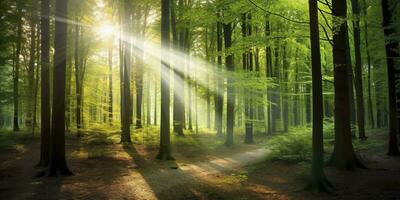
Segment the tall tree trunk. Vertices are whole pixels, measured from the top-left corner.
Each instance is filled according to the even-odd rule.
[[[144,65],[143,61],[144,55],[144,51],[140,49],[139,51],[139,55],[136,58],[136,104],[136,129],[138,129],[142,128],[143,124],[142,116],[143,98],[143,69]]]
[[[313,111],[312,150],[312,162],[311,181],[310,185],[313,190],[317,192],[322,191],[328,191],[331,186],[326,177],[323,168],[324,163],[323,134],[323,98],[322,81],[321,64],[320,47],[319,34],[318,11],[318,0],[309,0],[310,31],[311,51],[312,75]]]
[[[267,87],[267,98],[268,100],[266,117],[267,121],[267,135],[272,135],[272,102],[273,90],[270,86],[268,89]],[[270,46],[269,44],[266,48],[265,52],[266,54],[266,74],[267,78],[271,78],[273,77],[272,64],[272,51]],[[270,25],[269,16],[266,16],[266,24],[265,33],[268,38],[271,34]]]
[[[363,0],[363,9],[364,21],[363,19],[364,24],[364,28],[365,46],[366,54],[367,58],[368,76],[368,110],[370,121],[371,127],[373,128],[375,127],[375,123],[373,111],[372,100],[371,81],[371,58],[369,48],[369,41],[368,30],[367,13],[367,5],[365,0]]]
[[[217,87],[217,93],[215,109],[216,109],[215,114],[215,125],[217,132],[217,136],[222,136],[222,128],[223,112],[223,108],[224,90],[223,85],[225,80],[218,76],[216,81]],[[218,64],[217,68],[217,72],[221,72],[222,70],[222,58],[223,38],[223,34],[222,32],[223,26],[221,22],[217,22],[217,54],[218,52],[217,60]],[[217,17],[221,18],[221,12],[220,14],[219,12]]]
[[[63,175],[72,175],[72,173],[67,166],[65,155],[65,111],[66,67],[67,39],[67,23],[63,21],[55,21],[55,43],[54,66],[53,91],[52,118],[51,150],[49,172],[49,176],[54,176],[59,173]],[[65,19],[67,18],[67,0],[56,0],[56,18]]]
[[[362,74],[361,49],[361,39],[359,22],[360,18],[360,10],[359,1],[357,0],[352,0],[352,5],[353,15],[355,16],[353,24],[354,31],[353,35],[354,35],[355,60],[355,86],[356,90],[357,112],[357,118],[359,137],[362,141],[366,139],[365,131],[364,104],[363,87]]]
[[[389,140],[388,155],[398,155],[400,154],[398,146],[397,135],[397,115],[396,94],[395,71],[395,65],[396,61],[400,58],[399,46],[399,42],[388,38],[397,32],[391,23],[394,23],[393,18],[393,11],[390,7],[390,0],[382,0],[383,24],[384,34],[386,38],[386,47],[387,67],[388,81],[389,117]]]
[[[80,35],[80,30],[81,28],[79,24],[75,24],[75,48],[74,53],[75,73],[75,83],[76,83],[75,87],[76,91],[76,121],[77,133],[77,137],[81,137],[81,132],[82,124],[81,120],[82,118],[81,114],[82,108],[82,100],[81,85],[80,80],[81,82],[80,76],[81,78],[80,70],[81,68],[79,58],[80,39],[79,41]]]
[[[311,123],[312,116],[311,115],[311,87],[307,82],[305,85],[305,90],[306,94],[305,99],[305,105],[306,123],[309,124]]]
[[[334,72],[335,100],[335,139],[333,155],[332,155],[330,163],[338,169],[345,170],[352,170],[358,167],[364,167],[362,165],[356,156],[353,147],[351,137],[351,124],[350,126],[351,118],[350,102],[349,93],[348,68],[351,67],[348,62],[347,43],[348,43],[347,30],[347,22],[345,22],[340,24],[338,31],[333,37],[333,50]],[[347,16],[347,9],[346,0],[333,0],[332,3],[334,17],[345,19]]]
[[[245,138],[244,142],[248,144],[254,143],[253,142],[253,124],[252,120],[253,116],[252,98],[253,98],[251,90],[242,91],[246,94],[244,96],[245,117]],[[243,14],[242,21],[242,35],[244,38],[248,36],[251,36],[252,32],[252,28],[250,23],[251,21],[251,14],[249,13],[247,14]],[[253,69],[252,55],[251,51],[252,50],[248,51],[247,48],[243,54],[243,68],[246,72],[250,72],[250,75]]]
[[[131,21],[131,16],[130,9],[131,1],[127,0],[124,0],[124,19],[125,23],[124,28],[124,44],[123,42],[124,50],[124,56],[123,79],[123,90],[122,101],[123,105],[122,116],[122,124],[121,143],[131,143],[130,128],[131,121],[132,117],[131,100],[130,79],[131,71],[131,47],[130,36],[126,34],[131,34],[131,27],[130,29]]]
[[[163,54],[161,60],[161,116],[160,139],[160,145],[159,152],[157,158],[161,160],[172,160],[170,142],[170,70],[169,59],[170,59],[168,55]],[[170,47],[170,0],[161,0],[161,48],[168,51]]]
[[[50,4],[50,0],[41,0],[41,133],[40,156],[40,160],[37,166],[46,166],[49,164],[50,156],[50,85],[49,81],[50,77],[49,67],[50,63],[50,28],[49,24]]]
[[[113,123],[113,68],[113,47],[110,47],[109,50],[109,59],[108,57],[109,64],[108,62],[109,68],[109,73],[108,78],[109,83],[108,102],[108,121],[111,126]]]
[[[34,137],[35,133],[35,129],[37,126],[37,113],[38,91],[40,76],[39,70],[40,58],[39,51],[40,53],[40,30],[38,25],[37,28],[37,34],[36,41],[37,39],[36,46],[36,54],[37,54],[36,58],[36,62],[37,66],[35,78],[34,89],[33,102],[34,100],[33,107],[33,122],[31,126],[31,130],[32,138]]]
[[[28,82],[27,91],[28,98],[27,107],[27,113],[26,117],[25,122],[26,127],[31,127],[33,123],[33,114],[34,101],[32,101],[34,97],[35,68],[36,52],[36,18],[35,14],[36,6],[33,6],[32,15],[30,21],[30,40],[29,61],[27,73]]]
[[[179,136],[184,136],[183,132],[185,117],[185,108],[184,85],[184,67],[180,66],[174,66],[174,74],[173,78],[174,82],[173,111],[173,120],[174,132]],[[179,39],[178,36],[178,31],[176,26],[177,22],[176,9],[176,5],[175,0],[172,0],[171,5],[171,23],[173,42],[173,49],[181,52],[184,48],[184,41],[183,34],[179,33]],[[182,5],[183,1],[179,1],[180,7],[178,8],[182,9]]]
[[[22,30],[22,2],[19,0],[16,3],[18,17],[17,24],[17,33],[16,50],[14,60],[15,58],[15,66],[13,74],[14,74],[13,79],[13,99],[14,107],[13,126],[13,130],[15,131],[19,131],[19,82],[19,78],[20,58],[21,50]]]
[[[271,103],[271,126],[272,132],[276,132],[277,130],[277,120],[280,119],[280,101],[279,103],[280,95],[280,89],[278,85],[280,85],[279,77],[279,47],[275,47],[274,50],[274,64],[272,68],[273,79],[277,85],[272,89],[271,94],[272,92]],[[277,45],[279,46],[279,42]]]
[[[357,123],[356,106],[355,104],[354,89],[353,67],[351,55],[350,43],[349,38],[350,40],[349,35],[348,30],[346,33],[346,39],[347,37],[346,44],[346,61],[348,66],[347,69],[348,80],[349,84],[348,83],[349,91],[348,89],[349,94],[350,108],[351,124],[351,128],[352,136],[355,140],[356,136],[356,132],[354,128],[352,127],[355,127]]]
[[[288,132],[289,130],[289,105],[288,101],[289,97],[287,95],[289,92],[288,86],[289,76],[288,67],[289,69],[289,63],[287,60],[287,44],[284,44],[283,51],[283,80],[284,84],[283,85],[284,89],[283,89],[285,94],[285,98],[283,98],[283,124],[284,128],[283,130],[284,132]]]
[[[234,81],[232,77],[228,75],[227,80],[227,111],[226,116],[227,122],[226,137],[225,145],[228,146],[232,146],[233,144],[233,138],[234,118],[235,94],[235,90],[233,85]],[[226,23],[224,25],[223,23],[224,34],[225,48],[226,52],[232,45],[232,23]],[[228,72],[233,72],[234,70],[234,58],[233,54],[229,53],[230,54],[227,54],[225,58],[226,66]]]
[[[154,117],[154,123],[152,124],[157,125],[157,103],[158,105],[157,99],[157,95],[158,93],[157,88],[158,90],[157,84],[154,84],[154,115],[153,113]]]

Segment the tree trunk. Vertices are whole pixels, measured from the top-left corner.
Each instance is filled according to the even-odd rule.
[[[125,17],[124,22],[125,20],[124,31],[124,57],[123,78],[122,83],[123,81],[123,90],[122,101],[123,105],[122,116],[122,124],[121,143],[131,143],[130,128],[132,111],[131,106],[131,93],[130,86],[131,64],[131,43],[129,40],[129,35],[126,35],[131,33],[131,29],[130,27],[131,23],[130,2],[129,0],[124,0],[124,12]]]
[[[33,114],[34,101],[32,101],[34,97],[35,68],[36,50],[36,16],[31,16],[30,23],[30,40],[29,61],[27,73],[28,82],[27,91],[28,102],[27,103],[27,109],[25,123],[26,127],[31,127],[33,123],[33,118],[34,112]],[[33,6],[32,15],[34,15],[33,10],[36,10],[36,6]]]
[[[109,73],[108,78],[109,84],[108,101],[108,121],[111,127],[113,123],[113,68],[113,47],[110,47],[109,50],[109,55],[108,62],[109,60],[108,66],[109,64]]]
[[[358,167],[364,167],[362,165],[356,156],[353,147],[351,137],[351,124],[350,126],[351,118],[350,102],[349,93],[348,68],[351,67],[348,62],[347,43],[348,43],[347,30],[347,23],[345,22],[340,25],[338,31],[333,37],[333,50],[334,72],[335,100],[335,139],[333,155],[332,155],[330,163],[338,169],[345,170],[352,170]],[[347,9],[346,0],[333,0],[332,3],[334,17],[341,18],[347,18]]]
[[[283,51],[283,80],[284,84],[283,84],[285,95],[283,99],[283,124],[284,128],[283,130],[284,132],[288,132],[289,130],[289,105],[288,101],[289,97],[287,95],[289,92],[288,86],[289,76],[288,67],[289,69],[289,63],[287,60],[287,44],[284,44]]]
[[[49,172],[49,176],[54,176],[59,173],[63,175],[72,175],[72,173],[67,166],[65,155],[65,111],[66,67],[67,38],[67,26],[66,22],[60,21],[55,21],[55,44],[53,89],[52,119],[51,150]],[[56,18],[64,19],[67,18],[67,0],[56,0]]]
[[[81,74],[80,70],[81,68],[79,58],[79,51],[80,45],[79,47],[80,41],[79,39],[80,35],[80,30],[81,28],[79,24],[75,24],[75,48],[74,53],[75,73],[75,79],[76,87],[75,85],[76,93],[76,121],[77,133],[77,137],[81,137],[81,132],[82,124],[81,120],[82,118],[81,114],[82,108],[82,100],[81,85],[80,81]]]
[[[273,92],[272,88],[267,88],[267,97],[268,101],[267,106],[267,114],[266,112],[267,118],[266,116],[267,122],[267,135],[272,135],[272,98]],[[271,78],[273,77],[272,66],[272,51],[270,46],[269,44],[266,48],[265,52],[266,54],[266,74],[267,78]],[[266,23],[265,34],[268,38],[271,35],[270,24],[269,20],[269,16],[266,16]]]
[[[369,48],[369,44],[368,27],[367,18],[366,20],[367,14],[367,7],[366,2],[367,1],[363,0],[363,14],[365,18],[364,21],[364,27],[365,47],[367,59],[368,69],[368,110],[370,121],[371,127],[373,128],[375,127],[375,123],[373,111],[372,100],[371,81],[371,58]]]
[[[397,115],[396,94],[395,71],[395,67],[396,59],[400,58],[399,46],[399,42],[394,40],[390,40],[389,37],[392,37],[396,32],[395,28],[390,23],[394,23],[393,18],[393,10],[390,9],[390,0],[382,0],[383,24],[384,34],[386,38],[386,47],[387,67],[388,81],[389,117],[389,146],[387,154],[392,156],[400,154],[398,146],[397,135]]]
[[[312,152],[312,162],[311,181],[310,186],[315,192],[324,191],[329,191],[331,186],[326,177],[323,168],[324,163],[323,134],[323,98],[321,66],[320,47],[319,34],[318,11],[318,0],[309,0],[310,31],[312,70],[312,85],[313,109]]]
[[[249,144],[253,143],[253,124],[252,119],[253,115],[252,100],[252,93],[250,89],[251,88],[249,88],[242,92],[244,92],[244,99],[245,121],[245,136],[244,143]],[[249,52],[246,48],[244,54],[243,52],[242,58],[243,70],[246,72],[250,72],[249,75],[247,76],[251,76],[250,74],[251,74],[253,67],[252,57],[251,49]],[[251,36],[252,32],[251,24],[247,23],[251,21],[251,15],[250,13],[248,14],[243,14],[242,19],[242,37],[245,38],[248,36]]]
[[[50,63],[50,29],[49,24],[50,4],[50,0],[41,0],[41,133],[40,156],[40,160],[37,166],[48,166],[50,158],[50,85],[49,81],[50,77],[49,67]]]
[[[161,160],[172,160],[170,142],[170,70],[169,59],[168,55],[163,54],[161,60],[161,116],[160,139],[160,148],[158,153],[157,158]],[[168,51],[170,47],[170,0],[161,0],[161,43],[162,49]]]
[[[222,136],[222,130],[223,110],[223,104],[224,94],[225,92],[223,87],[224,81],[225,80],[218,76],[216,82],[217,86],[217,90],[216,94],[217,94],[216,100],[215,111],[215,125],[217,132],[217,136]],[[218,64],[217,69],[218,75],[222,70],[222,57],[223,39],[222,26],[223,26],[221,22],[217,22],[217,54],[218,52],[217,60]],[[217,17],[221,18],[221,13],[219,13]]]
[[[357,111],[357,118],[359,137],[362,141],[366,139],[365,131],[364,104],[363,87],[362,74],[361,49],[361,39],[359,22],[360,16],[360,12],[359,1],[357,0],[352,0],[352,6],[353,14],[355,17],[353,24],[354,31],[353,35],[354,35],[355,60],[355,87],[356,91]]]
[[[232,146],[233,144],[233,138],[234,118],[235,92],[234,85],[233,87],[234,82],[233,78],[228,74],[227,81],[227,121],[226,138],[225,145],[228,146]],[[229,50],[229,49],[232,45],[232,23],[224,23],[223,26],[224,32],[225,50]],[[230,54],[227,54],[225,58],[226,66],[228,72],[233,72],[234,70],[234,58],[233,54],[229,53]]]
[[[174,94],[173,99],[174,97],[173,104],[173,120],[174,132],[179,136],[184,136],[183,130],[184,126],[185,116],[185,108],[184,85],[184,67],[180,66],[181,67],[175,66],[174,71]],[[178,32],[176,25],[177,23],[176,9],[176,5],[175,0],[172,0],[171,5],[171,23],[173,42],[173,49],[177,51],[182,51],[184,48],[184,40],[183,35],[181,30],[179,36],[182,36],[178,38]],[[178,8],[182,9],[182,1],[179,1],[180,7]]]
[[[15,58],[15,67],[13,73],[14,74],[13,79],[13,99],[14,107],[13,126],[13,130],[15,131],[19,131],[19,81],[19,77],[20,59],[19,59],[21,52],[22,29],[22,5],[21,1],[16,1],[17,7],[18,20],[17,23],[17,33],[16,50],[14,60]]]

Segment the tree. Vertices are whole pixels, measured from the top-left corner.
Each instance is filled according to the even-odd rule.
[[[361,50],[361,42],[360,25],[359,20],[360,22],[360,8],[359,1],[357,0],[352,0],[352,6],[353,14],[355,17],[353,24],[354,33],[353,34],[354,38],[355,58],[355,86],[356,92],[357,114],[357,118],[359,137],[362,140],[366,140],[365,131],[365,122],[364,113],[365,115],[364,107],[363,84],[362,77],[362,73]]]
[[[272,135],[272,123],[276,122],[274,121],[272,121],[272,106],[271,104],[272,100],[273,92],[272,88],[268,88],[267,91],[268,104],[267,109],[268,109],[266,114],[267,116],[267,135]],[[265,55],[266,59],[265,63],[266,63],[265,69],[266,67],[266,75],[268,78],[272,78],[273,77],[272,66],[272,52],[271,47],[272,46],[268,45],[265,50]],[[270,24],[269,17],[268,15],[264,18],[266,18],[265,23],[265,36],[268,37],[271,35]]]
[[[17,0],[16,2],[17,16],[17,32],[16,47],[14,59],[15,59],[15,64],[13,72],[14,91],[13,95],[14,107],[13,130],[15,131],[19,131],[19,80],[20,60],[22,37],[22,16],[22,5],[23,7],[21,0]]]
[[[227,80],[227,111],[226,116],[227,122],[226,137],[225,145],[228,146],[232,146],[233,144],[233,135],[234,119],[235,97],[235,90],[233,85],[234,81],[232,77],[228,75]],[[226,50],[228,50],[232,45],[232,35],[233,29],[232,24],[233,23],[229,22],[223,24],[224,35],[225,49]],[[234,57],[232,53],[227,53],[226,57],[225,58],[226,67],[228,72],[233,72],[234,70]]]
[[[65,105],[66,73],[67,31],[67,25],[65,21],[61,20],[57,20],[55,23],[55,45],[54,62],[53,95],[51,137],[51,148],[49,171],[49,176],[54,176],[59,173],[62,175],[73,175],[67,165],[65,155]],[[56,19],[67,19],[67,0],[56,0]]]
[[[248,144],[253,143],[253,124],[252,120],[253,114],[253,108],[252,99],[253,97],[250,90],[246,88],[243,92],[245,93],[244,97],[245,117],[245,138],[244,142]],[[242,36],[244,39],[248,36],[251,36],[252,32],[251,21],[251,13],[246,13],[242,15]],[[247,49],[246,49],[244,53],[242,54],[242,58],[243,70],[246,72],[250,72],[250,77],[253,70],[253,65],[252,58],[253,56],[251,51],[251,49],[249,53]]]
[[[41,140],[40,157],[39,166],[46,166],[49,164],[50,146],[50,85],[49,81],[50,77],[49,69],[50,61],[49,56],[50,44],[50,31],[49,24],[50,4],[50,0],[42,0],[41,3]]]
[[[184,136],[183,130],[185,121],[185,111],[184,80],[184,70],[182,66],[175,66],[174,73],[174,79],[173,113],[173,120],[174,132],[179,136]],[[177,19],[176,0],[172,0],[171,5],[171,25],[173,41],[173,49],[179,52],[183,50],[184,46],[184,40],[183,35],[181,30],[178,34]],[[182,9],[183,5],[183,1],[181,0],[179,2],[179,8]],[[182,14],[178,15],[181,19]],[[181,9],[179,13],[183,12]]]
[[[345,170],[352,170],[358,167],[363,167],[363,166],[356,156],[353,147],[351,137],[351,127],[350,123],[351,119],[350,106],[348,72],[347,68],[351,67],[348,62],[347,46],[348,40],[347,29],[347,24],[345,20],[347,16],[347,9],[346,0],[332,0],[333,15],[337,26],[337,31],[333,37],[333,51],[334,73],[335,108],[335,137],[334,150],[330,162],[332,165],[338,169]]]
[[[363,23],[364,25],[364,32],[365,44],[365,48],[367,59],[368,79],[367,77],[368,83],[367,89],[368,91],[368,111],[371,127],[373,128],[375,127],[375,123],[373,109],[372,103],[371,80],[371,57],[369,47],[369,37],[368,30],[367,13],[367,5],[365,0],[363,0],[363,6],[362,13],[364,17]]]
[[[76,94],[76,119],[77,133],[77,137],[81,137],[82,119],[82,90],[83,86],[81,82],[81,72],[81,67],[80,65],[81,63],[79,59],[79,54],[80,42],[79,37],[80,39],[80,33],[81,27],[78,23],[76,24],[75,25],[75,49],[74,54],[75,74],[75,80],[76,86],[75,84]]]
[[[311,180],[310,187],[315,191],[328,191],[331,186],[325,176],[323,168],[324,163],[323,146],[323,105],[322,84],[321,63],[320,48],[319,33],[318,10],[318,0],[309,0],[310,31],[311,50],[312,70],[312,87],[313,109],[313,113],[312,146],[313,149],[312,154],[312,161]]]
[[[109,49],[108,54],[109,75],[108,79],[109,83],[108,102],[108,121],[111,126],[113,122],[113,78],[112,74],[113,70],[113,49],[112,45]]]
[[[170,160],[174,158],[171,156],[170,137],[170,73],[169,56],[164,54],[163,53],[161,60],[161,116],[160,139],[160,148],[158,153],[157,158],[161,160]],[[164,51],[169,51],[170,45],[170,0],[161,0],[161,46]]]
[[[217,88],[215,106],[215,126],[217,131],[217,135],[220,136],[222,135],[222,129],[223,109],[223,101],[224,97],[223,80],[219,77],[217,75],[216,82]],[[223,45],[222,24],[219,20],[216,25],[217,27],[217,64],[218,64],[217,68],[217,72],[220,72],[222,67],[222,51]],[[218,18],[222,17],[220,11],[217,15]]]
[[[121,143],[131,143],[130,128],[130,124],[132,111],[131,106],[130,78],[131,70],[130,72],[131,64],[131,43],[129,34],[132,32],[130,28],[131,24],[130,1],[128,0],[124,0],[124,24],[123,31],[124,29],[123,41],[124,51],[123,66],[123,70],[122,75],[123,80],[121,80],[123,88],[121,96],[122,102],[122,110],[121,108],[122,116],[122,124]]]
[[[390,7],[391,0],[382,0],[381,3],[382,3],[383,23],[382,23],[386,40],[386,44],[385,48],[386,52],[387,68],[388,81],[389,119],[389,146],[388,155],[398,155],[400,154],[398,146],[397,135],[397,115],[396,94],[395,71],[395,65],[396,61],[400,58],[399,46],[399,42],[395,40],[390,38],[394,33],[395,35],[395,30],[392,24],[393,16],[393,11]]]

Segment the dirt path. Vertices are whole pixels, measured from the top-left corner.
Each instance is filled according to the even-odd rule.
[[[185,146],[176,146],[174,151],[175,161],[166,161],[162,162],[154,159],[157,153],[156,149],[148,148],[143,145],[126,146],[116,145],[89,145],[74,141],[69,141],[67,148],[69,166],[76,175],[69,177],[47,178],[38,179],[33,177],[37,170],[32,166],[37,162],[39,146],[37,141],[20,147],[18,151],[0,151],[0,199],[131,199],[169,199],[173,200],[186,199],[275,199],[279,200],[294,199],[314,200],[321,199],[386,199],[395,200],[400,199],[400,159],[386,156],[381,152],[368,156],[362,156],[370,169],[351,172],[339,172],[331,168],[326,169],[327,176],[336,187],[333,195],[323,194],[315,194],[302,190],[305,185],[306,180],[300,175],[309,173],[298,164],[294,164],[278,162],[263,162],[269,151],[259,145],[253,145],[237,146],[231,149],[224,148],[215,150],[202,151]]]

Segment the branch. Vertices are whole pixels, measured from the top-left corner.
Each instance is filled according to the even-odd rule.
[[[300,24],[309,25],[309,22],[305,21],[301,21],[293,20],[287,17],[277,13],[272,13],[274,12],[269,11],[262,7],[258,5],[254,2],[251,0],[247,0],[256,7],[271,15],[273,15],[284,19],[291,22]]]

